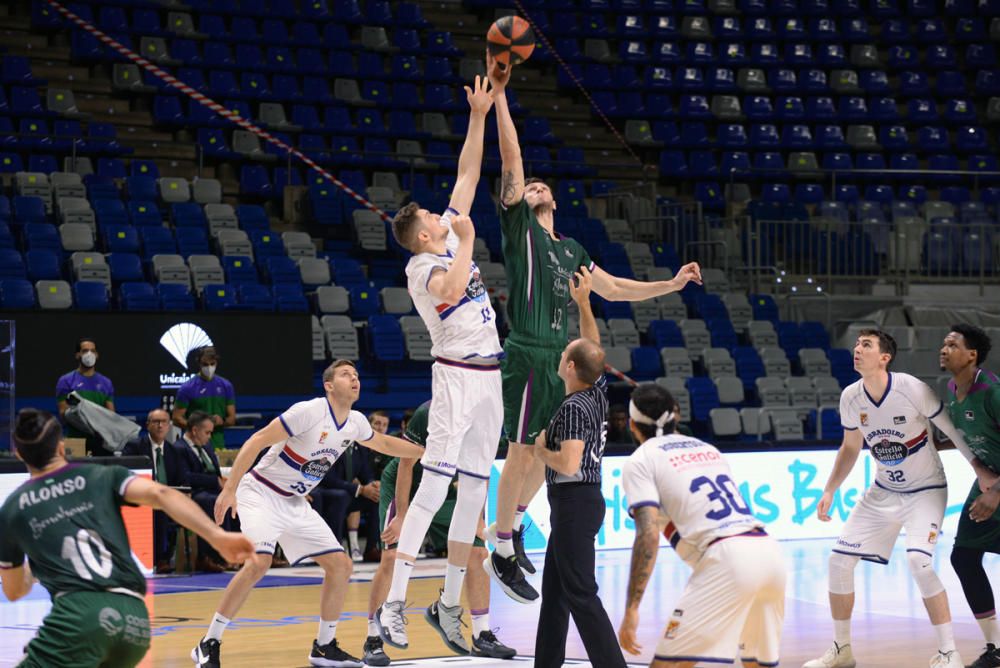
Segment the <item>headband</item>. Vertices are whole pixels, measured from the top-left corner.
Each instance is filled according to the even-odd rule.
[[[669,409],[664,412],[658,419],[654,419],[643,414],[636,406],[634,402],[630,400],[629,407],[629,416],[632,421],[639,424],[654,425],[657,427],[656,435],[659,436],[663,435],[663,427],[668,423],[675,419],[674,413]]]

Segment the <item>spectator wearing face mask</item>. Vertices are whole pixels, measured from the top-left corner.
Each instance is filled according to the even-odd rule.
[[[75,392],[82,398],[114,411],[114,388],[110,379],[95,370],[98,359],[96,344],[91,338],[81,338],[77,343],[75,355],[78,365],[76,369],[60,377],[56,385],[57,405],[60,418],[63,418],[68,407],[67,398],[70,393]],[[67,425],[64,436],[71,438],[85,438],[91,436]],[[94,449],[89,442],[88,449]]]
[[[224,449],[224,428],[235,425],[236,414],[234,389],[230,381],[216,374],[219,358],[217,351],[213,346],[201,348],[196,355],[199,372],[179,388],[175,400],[172,416],[173,423],[184,430],[188,428],[187,418],[193,411],[200,411],[210,415],[214,426],[210,445],[215,449]]]

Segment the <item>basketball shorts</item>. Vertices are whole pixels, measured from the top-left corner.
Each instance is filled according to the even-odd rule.
[[[873,484],[852,511],[834,548],[835,552],[857,556],[864,560],[887,564],[896,540],[902,527],[906,529],[906,551],[920,551],[932,557],[942,526],[947,500],[947,489],[943,487],[909,493],[893,492]]]
[[[532,444],[540,432],[546,428],[565,397],[565,385],[558,375],[558,368],[564,346],[557,347],[540,345],[532,346],[512,340],[512,336],[507,338],[504,345],[506,356],[502,361],[504,424],[505,433],[511,442],[521,444]]]
[[[973,501],[982,494],[977,482],[974,482],[960,514],[954,546],[994,553],[1000,553],[1000,507],[989,520],[982,522],[977,522],[968,517]]]
[[[433,518],[427,533],[427,537],[436,548],[443,548],[447,546],[449,530],[456,500],[448,497]],[[380,498],[379,515],[381,530],[385,530],[389,524],[396,516],[396,508],[395,501],[390,494],[387,498],[384,492]],[[473,541],[473,547],[485,547],[485,543],[478,534]],[[382,543],[383,549],[389,550],[398,548],[396,543],[386,545]]]
[[[241,530],[255,545],[257,553],[273,555],[279,542],[287,559],[294,564],[308,558],[344,550],[328,525],[303,496],[282,497],[265,487],[248,473],[241,480],[236,493]]]
[[[733,664],[738,656],[745,662],[755,661],[762,666],[777,666],[784,613],[786,573],[784,559],[776,541],[767,536],[736,536],[718,541],[709,547],[697,563],[655,652],[656,660]]]
[[[18,668],[93,668],[97,666],[110,666],[130,668],[140,663],[150,647],[150,628],[148,614],[144,601],[128,595],[105,592],[73,592],[56,597],[36,636],[29,642],[24,658]]]
[[[477,368],[471,365],[439,361],[432,366],[432,397],[428,417],[428,432],[424,456],[421,460],[425,476],[430,472],[453,477],[456,472],[488,480],[495,460],[501,434],[503,416],[502,410],[501,374],[497,366]]]

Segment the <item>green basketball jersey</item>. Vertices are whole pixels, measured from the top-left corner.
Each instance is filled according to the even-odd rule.
[[[953,380],[948,383],[948,412],[953,423],[962,433],[968,446],[978,459],[995,472],[1000,472],[1000,377],[993,373],[980,368],[967,395],[962,401],[958,401],[956,394],[956,387]]]
[[[135,474],[122,467],[85,464],[69,464],[42,477],[30,479],[15,490],[0,508],[0,567],[19,567],[27,554],[33,574],[52,596],[69,592],[123,589],[144,595],[146,590],[145,579],[134,563],[120,507],[125,504],[123,493]]]
[[[424,447],[426,443],[430,402],[427,401],[417,408],[408,423],[405,432],[401,435],[404,439]],[[386,466],[381,477],[381,486],[383,494],[395,495],[395,491],[399,461],[399,457],[393,457]],[[418,461],[414,466],[410,497],[411,501],[416,491],[422,476],[422,467]]]
[[[537,343],[564,346],[567,340],[567,306],[571,299],[568,288],[568,282],[582,265],[593,271],[594,266],[590,256],[576,240],[563,237],[555,239],[539,224],[535,214],[523,199],[518,203],[500,211],[502,245],[508,288],[507,312],[512,335],[528,338]]]

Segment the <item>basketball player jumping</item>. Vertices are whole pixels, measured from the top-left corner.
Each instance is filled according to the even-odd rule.
[[[502,165],[500,204],[504,262],[509,288],[507,311],[511,334],[505,339],[503,367],[504,427],[511,444],[498,487],[497,521],[487,529],[487,539],[495,545],[488,570],[507,595],[520,602],[531,602],[539,595],[525,579],[522,569],[534,574],[535,569],[524,553],[522,519],[524,512],[544,481],[545,466],[531,455],[530,445],[549,422],[564,398],[564,385],[557,372],[567,338],[568,283],[582,265],[591,271],[594,292],[610,301],[640,301],[681,290],[689,281],[702,282],[698,263],[686,264],[670,281],[642,282],[613,276],[596,266],[578,241],[557,234],[554,229],[555,202],[551,188],[539,179],[525,179],[517,132],[504,94],[513,68],[504,68],[487,54],[488,73],[493,89]]]
[[[846,388],[841,395],[840,413],[845,432],[837,458],[816,510],[820,521],[829,521],[833,496],[853,468],[863,445],[867,444],[877,465],[876,479],[861,501],[854,507],[829,560],[829,596],[834,625],[834,643],[822,657],[806,662],[802,668],[854,668],[856,664],[850,644],[850,623],[854,601],[854,569],[860,559],[886,565],[901,527],[906,529],[906,550],[909,569],[920,591],[937,638],[938,651],[930,661],[931,668],[960,668],[964,665],[955,646],[946,590],[932,566],[934,549],[941,530],[948,494],[943,467],[927,423],[932,420],[972,462],[972,455],[931,388],[912,375],[887,371],[896,353],[896,343],[889,334],[872,328],[860,331],[854,350],[854,365],[862,378]]]

